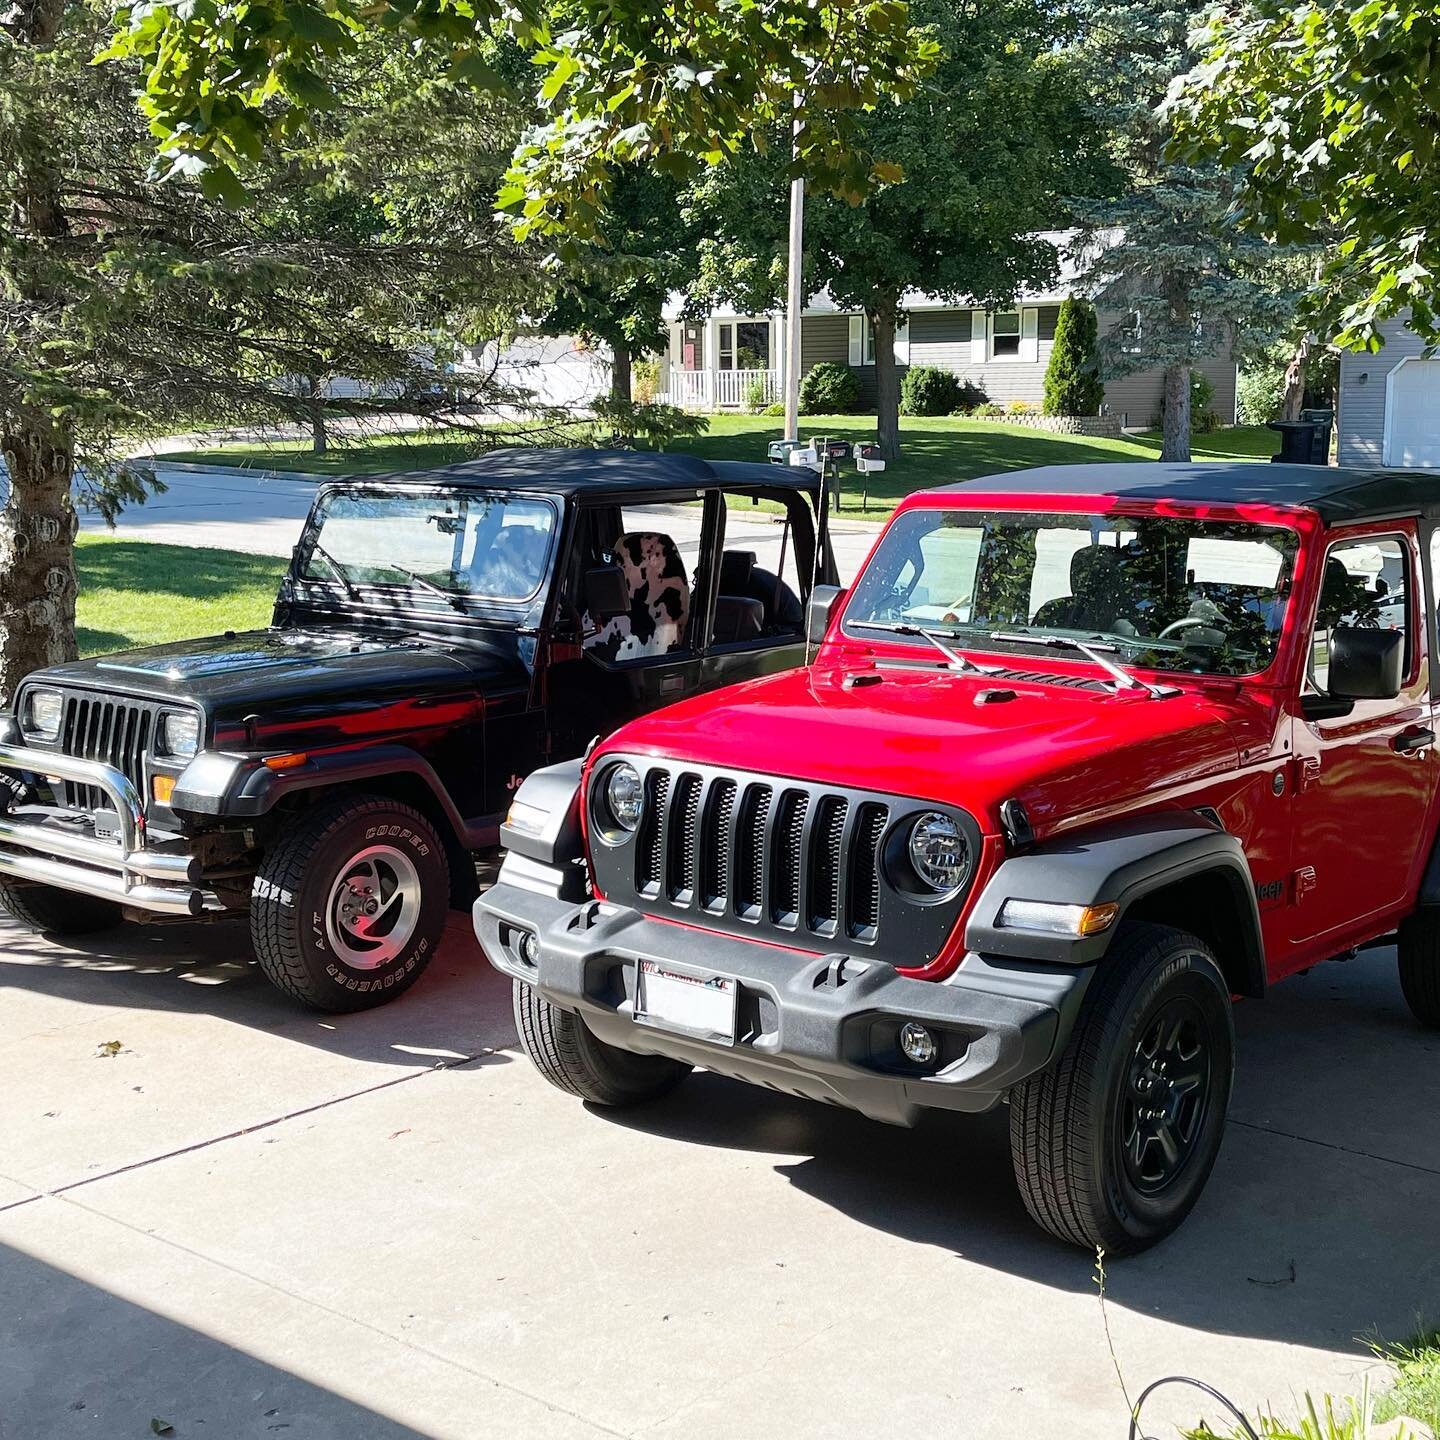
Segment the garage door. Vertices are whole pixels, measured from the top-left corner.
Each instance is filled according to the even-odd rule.
[[[1440,467],[1440,360],[1410,360],[1397,367],[1390,377],[1388,431],[1385,460],[1387,464],[1408,468],[1421,467]]]

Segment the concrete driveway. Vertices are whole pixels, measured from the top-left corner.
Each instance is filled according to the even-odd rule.
[[[0,1437],[146,1437],[155,1418],[186,1439],[397,1440],[407,1437],[736,1436],[1124,1437],[1127,1423],[1088,1256],[1052,1245],[1029,1225],[1009,1180],[1004,1117],[938,1118],[909,1133],[699,1073],[661,1104],[623,1114],[593,1112],[546,1085],[516,1052],[507,984],[484,965],[460,915],[429,974],[400,1004],[346,1019],[296,1011],[253,972],[239,927],[129,930],[68,951],[5,927],[0,938]],[[1241,1006],[1239,1095],[1221,1162],[1198,1212],[1172,1242],[1110,1270],[1108,1315],[1115,1353],[1132,1394],[1162,1373],[1196,1374],[1246,1402],[1287,1408],[1306,1386],[1350,1390],[1367,1365],[1366,1334],[1406,1335],[1440,1300],[1434,1219],[1440,1200],[1440,1039],[1417,1030],[1402,1007],[1389,951],[1292,980],[1265,1003]],[[1167,1416],[1193,1422],[1202,1407],[1182,1399]]]

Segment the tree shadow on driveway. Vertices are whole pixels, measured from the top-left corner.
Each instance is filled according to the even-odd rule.
[[[1107,1264],[1107,1296],[1116,1305],[1195,1329],[1364,1353],[1368,1337],[1404,1338],[1440,1311],[1440,1247],[1435,1244],[1435,1215],[1440,1212],[1440,1036],[1419,1029],[1402,1005],[1390,950],[1344,965],[1327,965],[1275,988],[1268,1000],[1237,1007],[1240,1047],[1235,1096],[1221,1160],[1196,1210],[1177,1234],[1145,1255]],[[801,1190],[878,1230],[1061,1290],[1094,1293],[1095,1256],[1054,1243],[1030,1223],[1011,1178],[1006,1110],[977,1117],[931,1114],[910,1131],[706,1074],[697,1076],[655,1107],[608,1114],[617,1122],[684,1142],[799,1156],[775,1167]]]
[[[247,925],[235,920],[121,926],[103,934],[52,941],[0,920],[0,991],[13,990],[89,1006],[207,1015],[349,1058],[410,1067],[514,1047],[509,983],[488,966],[474,939],[468,914],[452,911],[445,936],[425,974],[396,1002],[353,1014],[335,1015],[306,1010],[270,985],[251,956]]]

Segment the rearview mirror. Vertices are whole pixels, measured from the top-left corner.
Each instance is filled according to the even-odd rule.
[[[846,592],[839,587],[828,585],[816,585],[810,594],[806,617],[806,636],[808,644],[817,645],[822,642],[832,617]]]
[[[622,567],[613,564],[596,566],[586,570],[582,586],[584,606],[593,622],[603,622],[627,613],[631,606],[628,586]]]
[[[1398,696],[1402,688],[1405,645],[1405,635],[1399,630],[1338,626],[1331,631],[1329,643],[1328,692],[1334,697],[1348,699],[1391,699]]]

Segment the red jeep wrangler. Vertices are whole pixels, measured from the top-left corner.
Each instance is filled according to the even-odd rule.
[[[974,1112],[1008,1102],[1016,1182],[1035,1221],[1061,1239],[1118,1253],[1140,1249],[1169,1233],[1194,1205],[1220,1150],[1235,1058],[1231,1003],[1318,961],[1397,937],[1404,993],[1421,1022],[1440,1025],[1440,858],[1436,854],[1434,569],[1440,566],[1440,500],[1431,477],[1274,465],[1118,465],[1037,469],[912,496],[895,514],[850,591],[816,594],[810,619],[819,648],[811,666],[697,698],[628,724],[581,762],[540,771],[522,786],[502,833],[509,850],[498,884],[476,903],[477,932],[493,965],[512,977],[522,1045],[551,1082],[599,1105],[627,1104],[660,1095],[695,1065],[905,1125],[925,1106]]]

